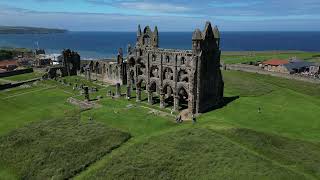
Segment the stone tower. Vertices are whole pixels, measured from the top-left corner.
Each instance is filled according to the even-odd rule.
[[[218,28],[213,29],[210,22],[206,22],[205,28],[202,32],[198,29],[195,30],[192,37],[192,50],[194,58],[194,67],[196,72],[196,77],[194,77],[194,82],[195,86],[193,88],[195,99],[195,107],[194,112],[199,113],[204,112],[222,103],[223,99],[223,95],[224,83],[222,78],[222,74],[220,68],[220,57],[221,53],[220,46],[220,35]]]
[[[149,26],[147,26],[145,27],[143,33],[141,30],[140,24],[138,27],[137,36],[137,46],[143,48],[158,48],[159,46],[159,38],[157,25],[155,28],[154,32],[153,33]]]

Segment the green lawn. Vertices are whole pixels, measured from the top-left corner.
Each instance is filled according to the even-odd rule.
[[[222,53],[222,61],[227,64],[243,63],[252,62],[263,61],[275,58],[280,59],[287,59],[295,57],[308,61],[316,62],[320,62],[319,56],[320,52],[313,52],[293,51],[255,51],[249,52],[251,51],[235,52],[231,52],[225,51],[223,52]]]
[[[94,122],[106,127],[129,133],[132,137],[129,141],[102,157],[79,174],[75,179],[124,179],[212,179],[307,179],[320,178],[319,170],[320,116],[320,86],[315,84],[278,78],[264,75],[234,71],[224,71],[225,91],[225,97],[239,97],[222,108],[200,115],[196,126],[189,122],[179,125],[174,123],[174,117],[170,116],[170,107],[163,112],[161,116],[153,114],[151,108],[159,110],[158,105],[152,106],[147,105],[145,101],[136,104],[135,99],[129,101],[124,98],[112,99],[106,96],[108,89],[114,91],[114,86],[106,86],[96,82],[88,82],[78,77],[69,77],[65,78],[72,86],[65,86],[58,82],[52,80],[39,82],[26,87],[15,88],[5,91],[0,91],[1,118],[0,127],[0,136],[7,136],[16,131],[21,131],[32,122],[54,122],[65,117],[65,112],[74,112],[77,108],[67,103],[67,98],[72,96],[79,99],[83,99],[78,90],[72,90],[73,85],[83,83],[90,86],[98,87],[99,91],[89,95],[93,99],[102,96],[98,103],[100,107],[79,113],[82,123],[86,124],[91,117]],[[16,172],[21,172],[17,169],[7,169],[0,171],[0,175],[14,178]],[[31,162],[30,166],[38,167]],[[145,93],[142,99],[146,99]],[[126,91],[124,86],[122,92]]]
[[[200,117],[200,121],[204,123],[211,124],[214,122],[223,122],[238,126],[274,133],[280,134],[291,137],[315,141],[320,141],[320,85],[290,80],[263,75],[259,75],[252,73],[248,73],[233,71],[224,71],[225,87],[225,95],[230,97],[235,96],[240,96],[240,98],[223,108],[205,114]],[[257,112],[260,106],[261,113]]]

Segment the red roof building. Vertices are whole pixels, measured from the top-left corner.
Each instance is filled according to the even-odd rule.
[[[18,67],[18,64],[16,60],[1,60],[0,63],[0,69],[4,69],[9,70],[9,71],[14,69]]]
[[[272,59],[270,60],[269,60],[262,62],[262,64],[267,65],[277,66],[287,64],[290,62],[287,60],[276,59]]]

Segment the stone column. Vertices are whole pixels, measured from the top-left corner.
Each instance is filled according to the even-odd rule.
[[[114,96],[119,97],[121,96],[121,88],[120,83],[117,83],[116,86],[116,95]]]
[[[162,92],[160,92],[160,108],[165,108],[165,94]]]
[[[149,91],[148,92],[148,103],[151,105],[153,105],[153,92]]]
[[[179,97],[180,96],[176,95],[174,97],[174,111],[179,111]]]
[[[139,102],[141,101],[141,89],[142,88],[138,87],[136,89],[136,101]]]
[[[127,94],[126,92],[127,99],[130,99],[131,97],[131,86],[129,84],[127,87]]]
[[[89,68],[88,73],[88,80],[91,81],[91,70]]]

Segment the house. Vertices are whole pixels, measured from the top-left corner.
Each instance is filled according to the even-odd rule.
[[[275,72],[286,72],[286,67],[285,69],[283,65],[287,64],[290,62],[287,60],[276,59],[272,59],[270,60],[269,60],[262,62],[259,66],[265,70]]]
[[[314,63],[303,61],[291,61],[290,63],[286,64],[283,65],[283,66],[287,71],[287,73],[291,74],[298,73],[309,72],[310,68],[313,64]]]
[[[15,70],[18,66],[18,64],[16,60],[1,60],[0,63],[0,69],[5,69],[3,70],[10,71]]]

